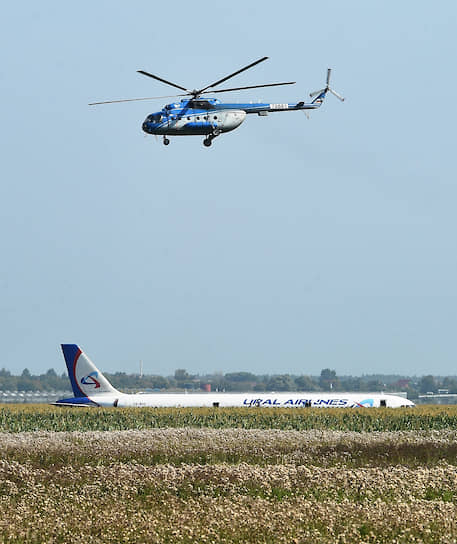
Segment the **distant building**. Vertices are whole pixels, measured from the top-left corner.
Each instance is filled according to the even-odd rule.
[[[46,403],[48,404],[57,400],[63,397],[70,397],[73,393],[70,391],[25,391],[7,391],[0,391],[0,403]]]

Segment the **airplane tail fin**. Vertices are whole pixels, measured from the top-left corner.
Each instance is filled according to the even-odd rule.
[[[115,394],[119,393],[108,381],[84,352],[75,344],[62,344],[61,346],[67,367],[69,377],[75,398],[88,397],[100,394],[112,393]]]

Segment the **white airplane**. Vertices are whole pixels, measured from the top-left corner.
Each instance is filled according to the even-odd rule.
[[[76,344],[62,344],[62,349],[66,363],[74,397],[56,401],[53,405],[66,406],[124,407],[261,407],[337,407],[341,408],[374,407],[413,407],[414,403],[400,396],[376,393],[372,394],[356,393],[313,393],[299,392],[277,393],[260,393],[256,392],[240,393],[184,393],[125,394],[115,389],[97,368],[85,353]]]

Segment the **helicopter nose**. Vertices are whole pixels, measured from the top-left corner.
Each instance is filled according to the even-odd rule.
[[[144,121],[142,125],[142,129],[144,132],[148,132],[148,125],[147,121]]]

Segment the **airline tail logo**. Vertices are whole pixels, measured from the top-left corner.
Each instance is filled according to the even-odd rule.
[[[84,385],[94,385],[95,389],[100,388],[100,384],[98,380],[96,378],[98,377],[98,373],[99,372],[95,371],[81,378],[81,383]]]

